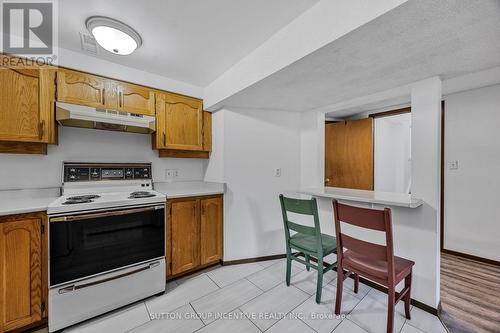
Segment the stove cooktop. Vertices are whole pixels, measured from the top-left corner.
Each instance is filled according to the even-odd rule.
[[[111,209],[141,205],[153,204],[165,204],[166,198],[164,194],[152,190],[153,185],[151,176],[152,172],[151,163],[146,162],[138,163],[89,163],[63,162],[63,195],[48,206],[47,214],[69,214],[76,212]]]
[[[101,210],[107,208],[115,208],[148,204],[164,204],[166,200],[166,196],[161,193],[153,191],[136,191],[132,192],[128,191],[124,192],[105,192],[97,194],[67,195],[62,196],[48,206],[47,210],[48,214],[55,214],[77,212],[95,210]]]

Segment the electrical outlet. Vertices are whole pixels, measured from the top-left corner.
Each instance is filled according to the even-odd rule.
[[[275,177],[280,177],[281,175],[281,168],[275,168]]]
[[[459,167],[459,162],[458,160],[454,160],[449,162],[449,170],[457,170]]]
[[[180,172],[179,169],[175,168],[177,169],[173,169],[173,176],[174,178],[178,178],[180,176]]]
[[[175,174],[174,169],[166,169],[165,172],[165,177],[166,181],[172,181],[175,176]]]

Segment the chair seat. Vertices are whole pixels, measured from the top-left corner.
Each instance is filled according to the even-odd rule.
[[[310,252],[317,252],[318,248],[317,247],[316,237],[298,233],[290,237],[290,242],[289,240],[290,245],[306,250]],[[334,252],[336,249],[336,238],[329,235],[321,234],[321,238],[323,250],[324,255]]]
[[[387,262],[357,255],[351,251],[348,250],[344,252],[343,266],[348,269],[352,269],[361,275],[368,275],[367,278],[375,278],[379,280],[379,282],[388,280],[388,271]],[[415,263],[412,261],[400,257],[394,256],[395,276],[396,284],[400,282],[409,272]]]

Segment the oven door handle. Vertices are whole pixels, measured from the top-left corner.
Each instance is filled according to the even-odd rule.
[[[154,207],[139,208],[123,210],[111,211],[104,212],[98,213],[94,213],[79,215],[74,215],[66,216],[51,218],[49,222],[66,222],[82,220],[89,219],[105,217],[117,216],[130,214],[143,212],[152,211],[165,208],[163,206],[152,206]]]
[[[71,285],[67,287],[61,288],[58,291],[59,294],[63,294],[86,288],[114,280],[135,274],[140,272],[145,271],[158,266],[161,262],[153,262],[146,266],[126,273],[120,274],[115,276],[100,280],[84,284],[76,285]]]

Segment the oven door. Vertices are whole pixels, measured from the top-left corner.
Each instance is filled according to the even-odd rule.
[[[54,286],[107,272],[157,258],[165,258],[165,205],[155,206],[91,213],[50,218],[49,233],[50,242],[49,246],[50,286]]]

